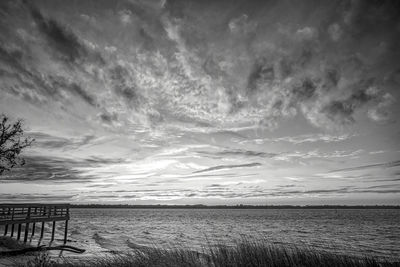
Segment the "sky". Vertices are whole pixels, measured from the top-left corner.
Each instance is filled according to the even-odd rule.
[[[400,204],[400,123],[398,118],[400,93],[400,1],[363,1],[271,0],[267,1],[121,0],[56,0],[38,1],[1,0],[0,5],[0,112],[14,120],[22,118],[26,135],[36,140],[23,154],[26,164],[0,176],[0,202],[42,202],[160,204],[291,204],[295,205],[330,204],[353,205]]]

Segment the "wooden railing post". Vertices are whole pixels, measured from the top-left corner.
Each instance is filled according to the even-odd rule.
[[[17,235],[17,240],[20,240],[21,230],[21,224],[18,224]]]
[[[32,227],[32,231],[31,236],[33,237],[35,233],[35,222],[33,222]]]
[[[4,236],[6,236],[8,232],[8,224],[6,224],[4,230]]]
[[[14,226],[15,228],[14,224],[15,226],[14,222],[11,227],[11,237],[15,236],[14,235]],[[13,206],[12,211],[11,218],[12,222],[14,219],[15,208]]]
[[[35,233],[35,222],[33,222],[32,227],[32,232],[31,236],[33,237]],[[37,207],[35,207],[34,210],[34,216],[37,216]]]
[[[40,239],[42,239],[44,234],[45,222],[42,222],[41,231],[40,235]]]
[[[8,232],[8,224],[6,224],[4,230],[4,236],[6,236]],[[8,217],[6,216],[10,215],[10,208],[8,208],[6,213],[5,216]]]
[[[52,232],[51,241],[55,240],[54,239],[55,231],[55,227],[56,221],[53,221],[52,230]]]
[[[68,243],[67,242],[68,227],[68,220],[66,220],[65,223],[64,239],[64,244]]]
[[[27,241],[29,229],[29,222],[27,222],[25,225],[24,243],[28,242]],[[28,212],[27,217],[28,221],[30,218],[31,212],[31,207],[28,207]]]

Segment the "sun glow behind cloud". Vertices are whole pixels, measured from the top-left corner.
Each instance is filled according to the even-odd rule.
[[[25,201],[62,200],[81,202],[95,202],[154,203],[158,201],[171,201],[175,203],[297,203],[362,203],[367,200],[373,203],[398,203],[399,185],[399,165],[390,163],[399,159],[399,125],[396,120],[399,79],[399,22],[396,3],[388,2],[379,6],[365,2],[273,1],[234,2],[228,1],[120,1],[113,3],[108,1],[64,2],[34,1],[3,1],[0,5],[1,18],[0,57],[0,112],[25,119],[28,133],[36,139],[36,144],[27,154],[27,165],[1,177],[1,200]]]

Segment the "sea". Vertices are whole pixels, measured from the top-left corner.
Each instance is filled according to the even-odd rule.
[[[68,244],[77,247],[85,249],[84,256],[88,256],[120,252],[128,252],[133,249],[147,247],[155,247],[168,249],[179,248],[201,251],[208,247],[219,245],[231,246],[244,241],[259,241],[274,245],[295,246],[301,248],[312,249],[362,257],[367,256],[390,259],[400,259],[400,209],[118,209],[106,208],[86,209],[74,208],[70,210],[71,218],[69,222]],[[64,222],[56,222],[56,243],[62,244],[64,229]],[[45,238],[41,244],[48,244],[51,233],[51,224],[47,224],[45,230]],[[30,241],[34,245],[38,242],[36,234]],[[72,255],[65,251],[64,256]]]

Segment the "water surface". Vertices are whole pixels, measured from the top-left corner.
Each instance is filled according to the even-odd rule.
[[[133,248],[144,246],[154,246],[169,248],[177,246],[197,250],[208,244],[223,243],[227,245],[232,245],[243,237],[252,240],[266,240],[273,244],[288,244],[303,247],[311,247],[336,253],[360,256],[370,255],[380,257],[398,257],[400,253],[400,210],[392,209],[287,209],[245,209],[241,210],[233,209],[72,209],[68,237],[70,244],[87,249],[87,255],[112,251],[128,251]],[[62,239],[63,229],[63,223],[58,223],[58,234],[57,239]],[[49,225],[46,231],[51,231]]]

